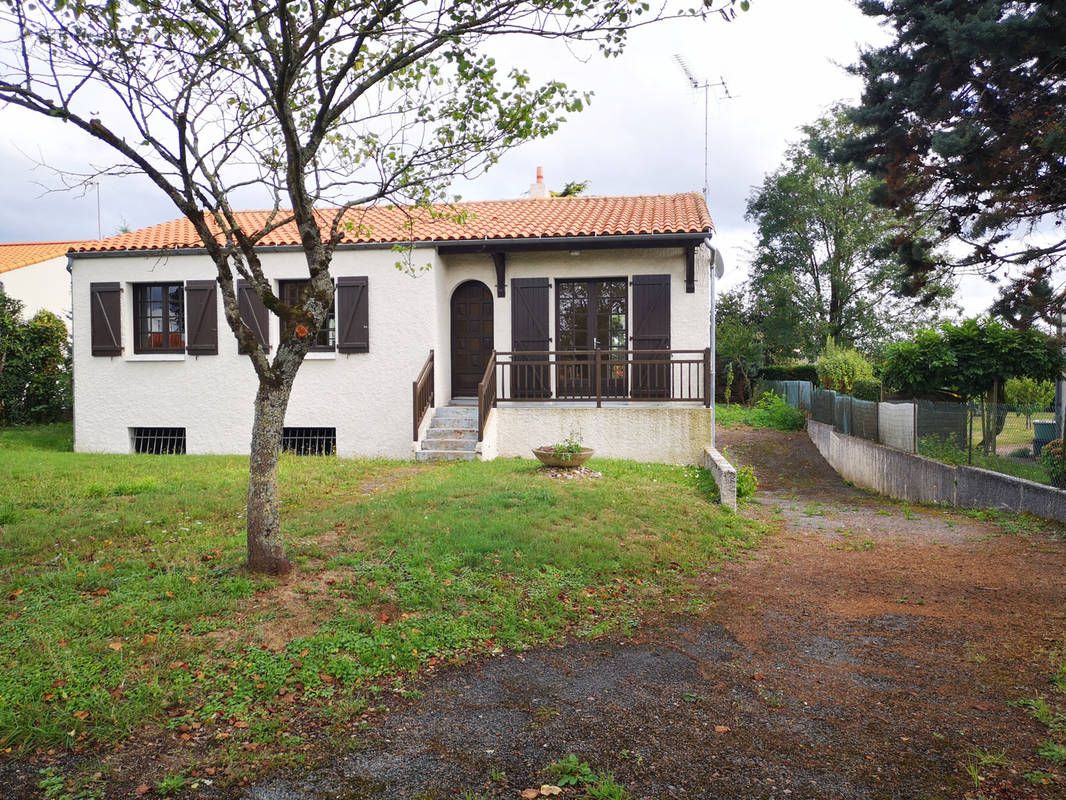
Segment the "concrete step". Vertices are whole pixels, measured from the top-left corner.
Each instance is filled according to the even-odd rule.
[[[476,420],[478,416],[478,410],[476,406],[471,407],[467,406],[442,406],[435,409],[434,417],[441,419],[472,419]]]
[[[476,435],[478,431],[478,419],[437,419],[435,416],[430,422],[430,430],[439,431],[473,431]]]
[[[421,446],[421,450],[432,451],[475,451],[477,444],[476,439],[427,439],[422,441]]]
[[[431,427],[426,430],[426,440],[454,439],[461,440],[472,440],[476,442],[477,436],[476,424],[468,428],[442,427],[437,428]]]
[[[460,451],[450,450],[418,450],[415,455],[417,461],[473,461],[476,457],[476,453],[471,450],[464,450]]]

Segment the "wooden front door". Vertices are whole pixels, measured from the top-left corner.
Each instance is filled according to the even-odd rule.
[[[491,292],[486,285],[478,281],[469,281],[460,285],[453,294],[451,302],[451,351],[452,397],[476,397],[478,385],[482,378],[494,346],[493,325],[493,300]]]

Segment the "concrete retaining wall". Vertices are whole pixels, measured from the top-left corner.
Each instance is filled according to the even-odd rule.
[[[708,446],[704,450],[704,467],[710,471],[719,489],[721,505],[729,508],[735,512],[737,507],[737,493],[736,489],[737,475],[735,467],[716,449]]]
[[[497,419],[496,453],[501,457],[530,457],[533,448],[562,441],[575,432],[583,445],[594,449],[599,457],[624,459],[671,464],[702,464],[705,444],[710,437],[711,410],[702,406],[692,406],[673,403],[637,403],[626,406],[570,406],[549,404],[511,406],[501,402],[491,416]]]
[[[830,426],[811,419],[808,423],[808,433],[812,442],[829,464],[844,478],[861,487],[874,490],[885,495],[910,502],[939,503],[968,508],[988,508],[1031,513],[1042,518],[1066,522],[1066,491],[991,471],[965,466],[957,467],[838,433]]]

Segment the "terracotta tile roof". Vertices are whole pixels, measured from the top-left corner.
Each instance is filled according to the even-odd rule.
[[[344,243],[432,242],[557,237],[698,233],[713,229],[713,224],[702,197],[698,192],[668,195],[605,197],[580,197],[460,203],[452,207],[436,206],[433,210],[382,206],[353,209],[348,215],[353,225],[343,238]],[[77,252],[126,251],[195,248],[203,245],[188,220],[180,219],[98,241],[85,242],[74,248]],[[265,246],[291,246],[300,244],[296,225],[289,223],[267,234],[260,243]],[[268,211],[244,211],[237,214],[245,230],[255,230],[264,225],[269,215]],[[463,223],[438,216],[440,211],[466,212],[469,218]],[[324,224],[328,224],[329,212],[324,209],[321,214]]]
[[[88,243],[74,241],[36,242],[8,243],[0,243],[0,274],[54,258],[63,255],[74,248]]]

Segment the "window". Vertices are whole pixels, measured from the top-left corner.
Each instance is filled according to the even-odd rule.
[[[618,397],[627,395],[627,359],[628,315],[627,310],[628,282],[624,279],[603,279],[599,280],[556,281],[557,314],[556,318],[559,359],[557,389],[560,397],[586,398],[599,395]],[[602,351],[600,355],[600,375],[594,376],[597,350]]]
[[[297,455],[336,455],[336,428],[314,427],[283,427],[282,448],[283,452],[293,453]]]
[[[137,427],[130,429],[132,448],[134,453],[143,454],[186,454],[186,428]]]
[[[336,306],[334,302],[329,309],[321,327],[310,348],[313,351],[334,351],[336,344]],[[300,306],[305,302],[311,291],[309,280],[287,280],[279,282],[279,291],[281,302],[291,306]],[[287,324],[282,320],[281,325],[282,336],[284,336]]]
[[[184,293],[182,283],[165,283],[161,284],[137,284],[133,285],[134,305],[134,353],[184,353],[185,340]]]

